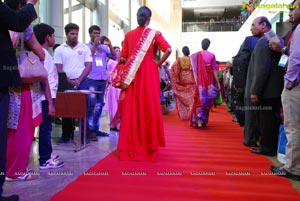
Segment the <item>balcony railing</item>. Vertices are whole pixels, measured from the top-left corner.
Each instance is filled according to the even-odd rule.
[[[250,16],[254,9],[260,5],[261,0],[252,0],[254,1],[249,0],[247,4],[251,6],[247,8],[246,3],[242,5],[246,7],[245,8],[240,14],[242,14],[234,19],[226,19],[219,21],[214,21],[193,22],[183,22],[182,25],[182,32],[226,32],[226,31],[230,32],[234,31],[238,31],[242,25],[248,18]]]
[[[219,21],[215,22],[183,22],[182,27],[182,31],[185,32],[226,32],[226,31],[230,32],[234,31],[238,31],[241,26],[241,22],[232,22],[222,21]]]

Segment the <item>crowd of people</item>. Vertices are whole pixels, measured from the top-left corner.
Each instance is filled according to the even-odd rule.
[[[150,9],[144,6],[139,9],[137,13],[138,27],[126,34],[121,48],[113,46],[109,38],[101,35],[101,28],[95,24],[89,28],[90,42],[85,44],[78,41],[79,26],[74,23],[69,23],[64,27],[66,42],[57,46],[52,57],[48,51],[55,46],[55,29],[47,24],[41,22],[32,27],[31,23],[37,16],[33,6],[38,1],[14,0],[6,0],[1,4],[1,26],[8,28],[1,31],[1,50],[2,54],[1,59],[1,113],[9,115],[1,117],[1,194],[4,181],[26,181],[39,178],[27,168],[29,161],[31,145],[33,141],[35,129],[39,125],[39,170],[45,170],[63,167],[64,163],[58,155],[53,154],[51,137],[53,117],[55,116],[55,100],[59,86],[59,74],[66,74],[67,89],[78,90],[88,90],[98,92],[88,95],[87,108],[87,142],[98,140],[97,136],[106,137],[110,134],[99,130],[100,118],[103,109],[110,114],[110,127],[120,132],[118,147],[120,160],[147,161],[156,161],[156,150],[165,145],[161,106],[159,97],[160,83],[151,82],[156,76],[159,81],[158,66],[162,65],[171,53],[171,48],[160,32],[148,28],[152,14]],[[21,61],[19,56],[22,51],[32,51],[42,63],[48,75],[44,80],[27,83],[23,82],[17,69],[12,69]],[[111,86],[113,79],[112,73],[118,65],[123,63],[127,64],[128,69],[137,71],[135,75],[130,75],[134,80],[125,91]],[[62,118],[62,135],[56,144],[64,144],[72,141],[75,127],[72,118]],[[7,197],[1,196],[1,201],[19,199],[17,195]],[[158,48],[165,53],[160,59],[156,60],[156,52]],[[131,64],[136,61],[141,61],[136,65]],[[135,48],[138,42],[140,48]],[[137,111],[134,116],[132,111]]]
[[[298,102],[296,96],[299,92],[299,54],[299,37],[293,37],[298,36],[300,17],[299,12],[300,0],[293,0],[289,15],[289,20],[291,24],[291,28],[282,39],[271,31],[271,24],[266,17],[257,17],[253,22],[251,28],[252,36],[246,37],[238,52],[228,64],[224,72],[225,101],[229,111],[233,112],[235,120],[243,127],[244,133],[243,144],[250,148],[251,153],[274,157],[277,153],[278,144],[279,126],[283,123],[285,131],[288,141],[286,145],[286,161],[283,167],[270,166],[270,170],[275,174],[295,180],[300,180],[299,155],[298,151],[299,147],[299,134],[299,125],[300,115]],[[283,119],[279,112],[283,109]],[[268,36],[273,35],[273,37]]]
[[[6,29],[0,29],[1,52],[0,85],[0,174],[0,195],[4,181],[26,181],[38,178],[28,168],[31,146],[34,136],[35,127],[39,126],[39,169],[45,170],[63,167],[64,163],[58,155],[53,154],[51,139],[53,117],[55,116],[55,100],[59,85],[59,74],[63,73],[67,76],[68,89],[77,90],[90,90],[98,93],[88,95],[87,108],[87,142],[98,141],[98,136],[106,138],[109,134],[99,130],[102,110],[109,112],[111,129],[119,130],[118,151],[120,160],[133,161],[156,161],[159,147],[164,147],[165,143],[161,104],[161,89],[166,87],[174,93],[178,115],[181,120],[188,121],[190,126],[203,129],[208,126],[210,111],[224,99],[228,108],[234,112],[237,121],[244,129],[243,145],[251,147],[250,151],[255,154],[275,156],[277,149],[280,115],[280,108],[283,107],[284,115],[284,126],[288,140],[286,148],[286,164],[282,167],[269,167],[275,174],[300,181],[299,125],[300,115],[299,106],[300,54],[299,49],[300,41],[299,37],[300,33],[300,0],[295,0],[291,3],[299,6],[291,9],[289,14],[292,27],[284,39],[273,40],[266,37],[272,28],[267,17],[258,17],[253,21],[251,29],[253,36],[246,37],[238,53],[228,65],[224,72],[220,71],[215,55],[208,50],[211,42],[207,37],[201,41],[202,50],[192,54],[187,46],[182,47],[183,56],[178,58],[173,65],[166,61],[172,51],[170,44],[166,41],[161,32],[149,28],[152,12],[147,6],[140,7],[137,12],[138,27],[126,33],[122,47],[113,46],[109,38],[101,35],[101,28],[95,24],[89,27],[90,43],[84,44],[78,41],[79,26],[71,22],[64,27],[66,41],[55,49],[53,59],[47,50],[55,46],[55,29],[49,25],[42,22],[32,27],[31,23],[37,16],[33,6],[38,0],[6,0],[0,3],[0,25]],[[48,74],[47,79],[32,83],[23,83],[19,73],[14,67],[18,65],[19,55],[25,49],[34,52],[42,62]],[[73,118],[62,118],[62,135],[56,144],[64,144],[72,141],[75,128]],[[1,201],[19,199],[17,195],[7,197],[1,196]],[[164,53],[157,59],[158,48]],[[116,79],[124,81],[116,84]]]
[[[250,153],[268,156],[274,156],[277,154],[279,129],[281,123],[283,123],[288,141],[286,147],[286,163],[281,167],[270,166],[270,169],[274,174],[295,180],[300,181],[299,155],[298,151],[299,147],[299,125],[300,115],[296,96],[299,92],[299,49],[296,45],[299,43],[298,34],[300,18],[299,13],[300,0],[294,0],[289,13],[291,29],[283,39],[279,36],[272,32],[272,26],[268,19],[263,16],[255,18],[251,27],[252,36],[247,36],[241,46],[238,52],[227,65],[223,72],[218,72],[216,65],[216,61],[213,54],[207,51],[209,44],[209,40],[205,38],[202,42],[202,49],[204,50],[190,56],[188,46],[182,49],[184,56],[177,59],[173,65],[171,71],[172,86],[175,93],[176,106],[180,120],[189,120],[191,126],[200,127],[207,127],[209,112],[212,108],[212,102],[219,102],[214,95],[210,100],[210,93],[207,93],[210,89],[209,85],[217,86],[220,92],[224,90],[224,96],[226,105],[229,111],[233,113],[233,121],[238,123],[242,127],[244,132],[243,145],[250,147]],[[280,111],[283,110],[283,118],[281,118]]]

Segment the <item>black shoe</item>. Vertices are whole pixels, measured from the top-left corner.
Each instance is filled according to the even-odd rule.
[[[8,197],[2,196],[0,197],[0,201],[18,201],[19,200],[19,196],[17,195],[13,195],[9,196],[6,196]]]
[[[248,147],[258,147],[258,146],[256,142],[249,142],[247,143],[243,142],[244,145]]]
[[[275,156],[275,153],[271,152],[269,152],[265,151],[260,148],[251,148],[250,151],[251,153],[263,155],[270,156]]]
[[[270,166],[270,171],[271,169],[272,173],[276,174],[278,176],[286,177],[286,178],[297,181],[300,181],[300,175],[296,175],[291,173],[287,171],[282,167],[280,167]]]
[[[109,137],[109,134],[101,131],[96,131],[96,135],[102,137]]]
[[[110,130],[119,132],[119,129],[116,127],[112,128],[110,128]]]

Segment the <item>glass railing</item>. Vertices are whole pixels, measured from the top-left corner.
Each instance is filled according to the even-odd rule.
[[[226,32],[226,31],[230,32],[234,31],[238,31],[242,24],[241,22],[232,22],[222,21],[219,21],[215,22],[183,22],[182,27],[182,31],[185,32]]]
[[[250,0],[248,4],[243,4],[243,5],[245,9],[241,11],[240,16],[239,16],[234,19],[227,19],[219,21],[215,21],[195,22],[183,22],[182,25],[182,32],[226,32],[238,31],[242,25],[248,18],[254,10],[256,6],[257,8],[262,0],[254,0],[251,2]],[[249,7],[247,6],[252,5]]]

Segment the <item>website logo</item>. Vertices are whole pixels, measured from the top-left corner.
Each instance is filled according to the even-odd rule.
[[[281,11],[287,9],[295,9],[300,7],[297,5],[288,4],[282,3],[266,4],[255,3],[254,5],[253,3],[253,9],[263,9],[268,10],[275,9],[280,11],[281,9]],[[247,2],[242,2],[241,10],[246,10],[248,9],[247,6],[251,6],[246,3]]]

